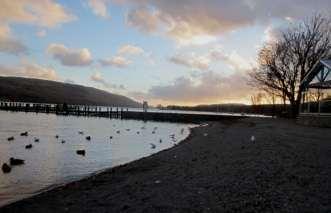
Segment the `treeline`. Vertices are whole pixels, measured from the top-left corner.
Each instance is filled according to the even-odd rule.
[[[212,105],[208,105],[186,106],[182,106],[170,105],[166,107],[166,109],[173,110],[177,110],[198,111],[214,112],[235,113],[242,113],[257,114],[274,116],[283,117],[288,117],[289,115],[290,106],[288,105],[278,104],[272,105],[274,104],[249,105],[239,104],[214,104]]]

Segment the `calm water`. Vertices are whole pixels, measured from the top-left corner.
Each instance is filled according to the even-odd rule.
[[[51,187],[81,178],[95,172],[140,158],[170,147],[187,137],[189,133],[189,128],[194,125],[153,122],[148,122],[128,120],[121,120],[90,117],[58,116],[53,114],[17,113],[0,111],[0,164],[8,162],[10,157],[20,158],[25,160],[25,164],[21,166],[15,166],[9,174],[4,174],[0,171],[0,206],[34,194]],[[81,156],[76,154],[76,149],[86,149],[86,156]],[[9,136],[15,136],[15,141],[6,141]],[[29,150],[25,149],[26,144],[32,144],[33,148]],[[29,136],[25,137],[19,133],[29,131]],[[87,135],[91,136],[91,142],[84,139]],[[33,141],[35,137],[40,139],[39,143]],[[175,140],[170,137],[171,134],[175,134]],[[78,134],[78,131],[83,131],[84,135]],[[54,135],[60,135],[57,140]],[[153,150],[151,143],[156,146]],[[62,144],[62,139],[67,142]],[[120,133],[116,133],[119,129]],[[109,138],[113,135],[113,139]]]

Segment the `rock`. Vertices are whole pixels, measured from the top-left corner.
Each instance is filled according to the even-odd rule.
[[[3,173],[7,173],[11,172],[11,167],[6,163],[5,162],[2,166],[2,169]]]
[[[20,159],[12,158],[12,156],[9,160],[11,166],[21,165],[24,164],[24,160]]]

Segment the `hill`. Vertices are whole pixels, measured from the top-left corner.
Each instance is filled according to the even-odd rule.
[[[93,105],[108,106],[131,107],[140,107],[139,103],[125,96],[114,94],[94,88],[74,84],[64,83],[46,80],[35,79],[16,77],[0,77],[0,100],[18,101],[22,102],[45,103],[57,103],[80,104]]]

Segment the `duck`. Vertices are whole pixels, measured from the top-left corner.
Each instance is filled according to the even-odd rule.
[[[31,149],[32,148],[32,144],[29,144],[25,146],[25,149]]]
[[[8,137],[7,140],[9,141],[13,141],[14,139],[14,137],[12,136],[10,137]]]
[[[3,173],[7,173],[11,172],[11,167],[6,163],[5,162],[2,166],[2,169]]]
[[[139,130],[138,132],[137,130],[137,134],[140,134]]]
[[[39,142],[39,138],[34,138],[34,142]]]
[[[91,136],[86,136],[86,140],[90,141],[91,140]]]
[[[156,145],[152,143],[150,143],[151,147],[151,149],[155,149],[156,147]]]
[[[126,129],[126,131],[130,131],[130,129]]]
[[[18,159],[11,157],[9,160],[11,166],[21,165],[24,164],[24,160],[20,159]]]
[[[111,139],[113,139],[113,136],[108,137]]]
[[[63,144],[67,141],[64,140],[62,140],[61,143]]]
[[[155,131],[152,131],[152,134],[155,134]]]
[[[57,135],[55,135],[55,138],[58,139],[60,137]]]
[[[86,153],[85,150],[76,150],[76,153],[79,155],[83,155],[84,157]]]
[[[27,131],[22,133],[21,132],[20,136],[28,136],[28,132]]]
[[[78,131],[78,134],[83,135],[85,133],[82,131]]]
[[[162,143],[162,139],[159,139],[159,143]]]
[[[120,130],[117,130],[116,133],[119,134],[120,134]]]

